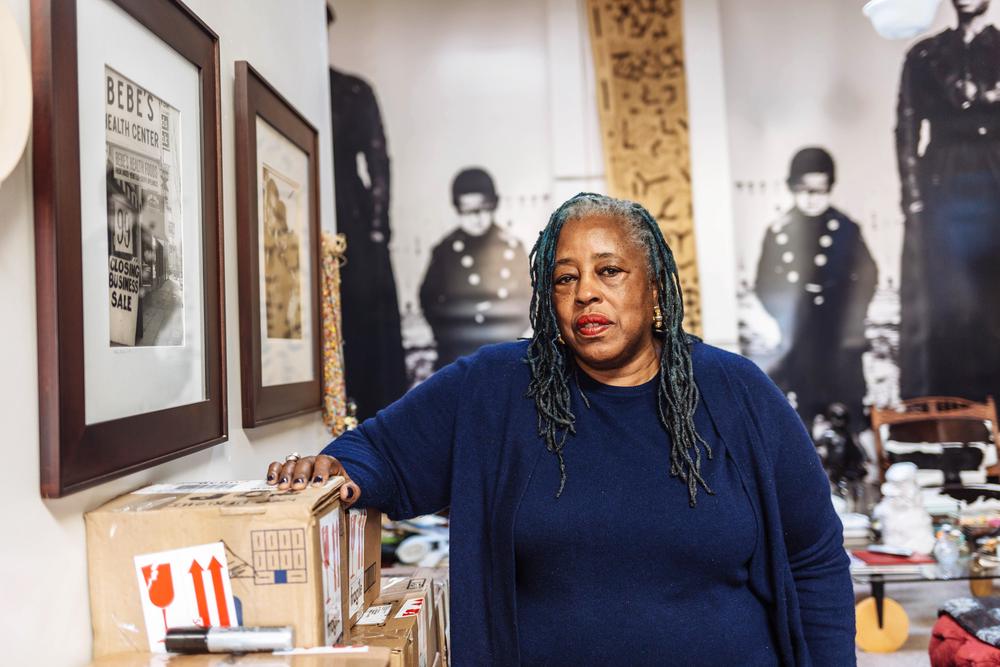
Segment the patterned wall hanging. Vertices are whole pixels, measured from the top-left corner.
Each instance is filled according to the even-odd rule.
[[[323,421],[334,436],[340,435],[348,426],[344,372],[341,314],[340,266],[345,254],[347,244],[345,235],[323,232],[321,252],[322,266],[321,314],[322,320],[323,410]]]
[[[685,330],[701,335],[701,306],[691,199],[688,117],[680,0],[587,0],[607,182],[610,195],[640,202],[654,215],[677,260],[685,304]]]

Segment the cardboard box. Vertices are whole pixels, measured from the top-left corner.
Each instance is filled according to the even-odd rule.
[[[388,667],[391,653],[389,649],[382,647],[345,647],[318,654],[304,654],[286,655],[266,653],[250,654],[239,654],[169,655],[133,652],[116,654],[95,660],[89,667],[228,667],[232,665],[242,666],[277,667],[281,666],[296,667]]]
[[[296,647],[329,645],[349,639],[349,627],[363,612],[363,606],[377,597],[380,568],[380,518],[377,512],[342,511],[339,501],[340,477],[321,488],[309,488],[299,493],[281,492],[260,481],[153,485],[118,498],[86,514],[88,561],[95,658],[125,651],[150,652],[143,604],[148,608],[165,600],[152,601],[154,586],[145,570],[147,587],[137,575],[136,556],[213,543],[225,557],[236,618],[225,613],[220,586],[216,586],[219,565],[191,562],[199,577],[182,565],[165,572],[170,598],[180,598],[194,588],[213,607],[218,599],[218,610],[209,610],[209,625],[294,626]],[[163,625],[181,625],[167,621],[167,608],[163,608]],[[213,567],[211,580],[200,569]],[[183,625],[195,625],[201,620],[198,616]]]
[[[445,658],[442,654],[441,614],[444,609],[435,593],[435,570],[424,568],[410,569],[400,573],[394,569],[396,576],[384,577],[382,581],[382,595],[370,607],[364,619],[355,626],[352,635],[353,643],[392,648],[391,667],[432,667],[444,664]]]
[[[421,568],[413,566],[397,566],[383,570],[382,585],[382,598],[389,597],[403,591],[424,590],[432,601],[429,611],[431,619],[431,626],[437,634],[437,648],[441,666],[445,667],[449,664],[450,648],[450,627],[449,570],[445,565],[431,568]]]

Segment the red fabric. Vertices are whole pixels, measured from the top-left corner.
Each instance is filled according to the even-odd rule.
[[[933,563],[936,561],[927,555],[916,553],[909,557],[904,557],[870,552],[866,550],[852,550],[852,554],[869,565],[895,565],[928,564]]]
[[[1000,667],[1000,650],[988,644],[982,642],[966,631],[949,615],[941,615],[933,628],[928,650],[932,667]]]

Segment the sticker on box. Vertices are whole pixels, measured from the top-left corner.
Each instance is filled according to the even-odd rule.
[[[364,567],[364,547],[365,526],[367,519],[367,510],[348,510],[348,517],[349,531],[348,535],[349,555],[349,616],[353,617],[364,608],[364,580],[365,576]]]
[[[307,555],[304,528],[290,528],[288,529],[264,529],[251,531],[251,549],[254,573],[254,583],[258,585],[281,584],[300,584],[308,582]]]
[[[384,625],[391,611],[392,605],[393,604],[374,605],[368,608],[355,625]]]
[[[394,618],[400,619],[418,615],[423,607],[424,601],[424,597],[420,597],[406,600],[397,613]]]
[[[343,625],[341,555],[340,545],[342,536],[340,512],[337,508],[321,517],[319,522],[322,563],[322,577],[324,600],[324,614],[325,644],[329,646],[340,642],[343,636]]]
[[[206,544],[161,552],[134,556],[134,561],[150,652],[165,653],[164,639],[167,627],[197,626],[208,627],[228,627],[238,624],[224,546],[222,542]]]

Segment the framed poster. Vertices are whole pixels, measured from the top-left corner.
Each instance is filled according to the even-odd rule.
[[[56,497],[222,442],[227,438],[223,303],[218,36],[177,0],[32,0],[32,53],[35,88],[33,146],[42,496]]]
[[[254,427],[321,408],[319,225],[317,130],[245,61],[236,62],[236,138],[240,328],[244,427]]]

